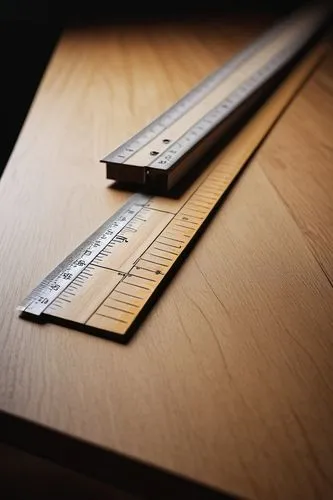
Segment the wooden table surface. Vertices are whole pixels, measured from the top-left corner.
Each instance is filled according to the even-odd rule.
[[[50,63],[0,184],[1,308],[0,365],[1,439],[150,498],[176,498],[176,491],[182,491],[183,498],[194,498],[183,491],[189,480],[204,484],[198,498],[217,490],[252,499],[333,499],[333,356],[333,60],[329,56],[303,88],[240,179],[201,239],[129,344],[125,346],[54,325],[39,325],[19,319],[14,307],[63,258],[126,200],[130,193],[112,188],[99,159],[182,96],[187,90],[255,37],[265,25],[244,20],[237,24],[222,22],[135,26],[70,30],[63,35]],[[165,470],[181,477],[175,483]]]

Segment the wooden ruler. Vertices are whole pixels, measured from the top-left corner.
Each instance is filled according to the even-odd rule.
[[[23,317],[58,323],[84,331],[100,335],[125,343],[130,337],[147,306],[157,295],[208,219],[221,200],[224,194],[306,79],[322,59],[327,49],[323,43],[314,49],[296,68],[276,92],[214,161],[179,199],[174,199],[138,194],[132,196],[124,206],[107,221],[56,268],[27,298],[19,308]]]
[[[103,159],[107,166],[107,178],[145,185],[157,192],[166,192],[176,184],[211,146],[215,142],[248,110],[249,105],[253,106],[257,98],[262,97],[263,91],[267,92],[281,75],[282,71],[312,39],[328,18],[330,10],[323,6],[313,6],[297,11],[265,33],[251,45],[204,80],[167,111]]]

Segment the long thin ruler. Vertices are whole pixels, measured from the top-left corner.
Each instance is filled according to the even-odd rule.
[[[324,56],[326,48],[322,43],[314,49],[297,67],[259,111],[225,149],[180,198],[174,199],[139,194],[133,195],[123,207],[108,220],[70,255],[34,289],[19,308],[23,317],[42,321],[59,323],[69,327],[107,337],[120,342],[125,342],[129,339],[140,319],[153,299],[157,297],[161,289],[220,202],[226,191],[287,106],[297,91]]]
[[[144,185],[156,192],[166,192],[175,185],[210,147],[246,112],[249,105],[253,106],[257,98],[262,96],[263,91],[267,92],[281,75],[282,69],[292,62],[307,45],[329,17],[330,11],[326,6],[312,6],[295,12],[289,17],[266,32],[251,45],[200,83],[168,110],[102,160],[106,165],[107,178]]]

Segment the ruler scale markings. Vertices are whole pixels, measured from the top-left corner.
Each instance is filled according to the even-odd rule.
[[[108,243],[125,225],[126,219],[130,220],[142,208],[142,204],[146,202],[149,197],[141,195],[136,195],[122,207],[109,219],[80,245],[41,282],[29,295],[23,303],[18,309],[27,312],[31,311],[35,314],[41,314],[46,307],[50,303],[80,275],[81,276],[83,269],[88,266],[99,253],[99,246],[97,243],[101,235],[108,234],[104,248]],[[82,266],[77,263],[82,260],[84,263]],[[47,297],[40,292],[46,292]],[[83,256],[86,256],[84,261]]]
[[[261,142],[305,79],[325,54],[325,45],[320,45],[298,67],[287,80],[249,122],[244,128],[179,200],[168,199],[143,195],[135,195],[112,217],[97,230],[37,286],[18,309],[31,317],[43,316],[49,321],[61,319],[70,321],[70,326],[78,328],[91,327],[92,333],[96,330],[115,340],[124,341],[139,315],[178,259],[183,253],[233,180]],[[192,211],[196,203],[205,205],[201,214]],[[119,304],[122,300],[129,303],[131,310],[127,311]]]
[[[287,45],[283,52],[279,52],[278,55],[274,61],[276,69],[286,61],[288,54],[293,54],[300,42],[298,38],[296,45],[292,43],[296,33],[292,32],[285,38],[275,40],[261,51],[245,62],[238,72],[230,74],[226,79],[203,99],[185,115],[179,118],[168,131],[169,135],[181,138],[169,148],[164,147],[169,151],[179,145],[178,152],[173,156],[176,158],[181,155],[192,146],[181,142],[187,137],[188,130],[196,131],[198,139],[213,127],[223,116],[228,114],[231,110],[239,104],[239,85],[242,90],[242,100],[256,87],[261,86],[270,73],[270,68],[272,51],[278,50]],[[164,148],[159,135],[156,139],[143,148],[127,162],[130,165],[147,166],[147,148],[160,151]],[[171,158],[165,163],[161,163],[161,158],[166,162],[165,154],[158,159],[150,161],[149,166],[163,169],[167,168],[168,163],[171,163]],[[257,64],[262,64],[260,78],[255,80],[251,80],[253,73],[253,67]],[[209,108],[213,109],[202,116],[202,113]],[[219,102],[218,107],[213,107],[215,102]],[[236,87],[236,90],[230,92],[230,89]],[[186,130],[185,134],[181,135],[182,130]],[[216,119],[211,115],[215,113]],[[207,126],[204,125],[206,120]],[[192,121],[193,127],[190,126]],[[198,117],[201,118],[198,122]]]
[[[186,96],[155,120],[128,141],[119,146],[116,150],[108,155],[104,160],[113,161],[117,161],[117,155],[122,156],[122,160],[130,158],[134,149],[135,153],[141,146],[141,144],[147,144],[146,136],[149,135],[155,137],[157,133],[166,128],[206,95],[243,62],[267,43],[279,35],[279,34],[294,18],[297,19],[297,12],[294,17],[289,19],[284,20],[279,24],[274,26],[255,41],[251,45],[228,61],[226,64],[207,77],[193,89]],[[152,133],[153,127],[157,128],[158,132]],[[178,108],[182,107],[183,113],[179,113]]]
[[[271,28],[269,32],[264,33],[260,38],[240,53],[236,55],[222,67],[218,69],[212,74],[207,77],[188,93],[184,98],[180,100],[168,110],[135,135],[128,141],[122,144],[104,159],[110,161],[117,161],[122,162],[130,158],[141,146],[146,144],[159,133],[165,129],[192,107],[217,85],[244,61],[263,45],[278,35],[281,30],[285,27],[287,20],[278,25]]]

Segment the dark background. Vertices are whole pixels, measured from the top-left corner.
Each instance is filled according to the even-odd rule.
[[[91,0],[90,2],[71,0],[66,1],[18,0],[0,0],[0,50],[1,72],[1,117],[3,122],[0,152],[0,175],[5,167],[48,61],[62,30],[69,26],[87,24],[136,22],[151,20],[152,22],[165,19],[174,18],[187,20],[191,18],[216,17],[227,13],[259,15],[267,13],[281,15],[305,2],[292,0],[288,2],[278,1],[207,0],[200,2],[196,0],[142,1],[111,1]]]
[[[136,23],[149,20],[153,22],[173,18],[188,20],[192,18],[215,17],[225,14],[245,15],[249,14],[253,16],[266,14],[279,16],[297,7],[304,2],[291,0],[287,3],[275,0],[267,1],[242,1],[204,0],[200,3],[196,0],[172,0],[162,3],[153,3],[143,0],[133,3],[121,1],[117,3],[110,1],[93,0],[88,4],[78,1],[0,0],[0,21],[1,107],[2,133],[0,143],[0,176],[9,158],[46,66],[63,29],[76,25],[125,23],[129,22]],[[47,498],[51,499],[78,498],[89,500],[117,499],[128,500],[133,499],[129,495],[125,495],[91,479],[82,477],[73,472],[11,448],[0,444],[0,490],[6,499]]]

